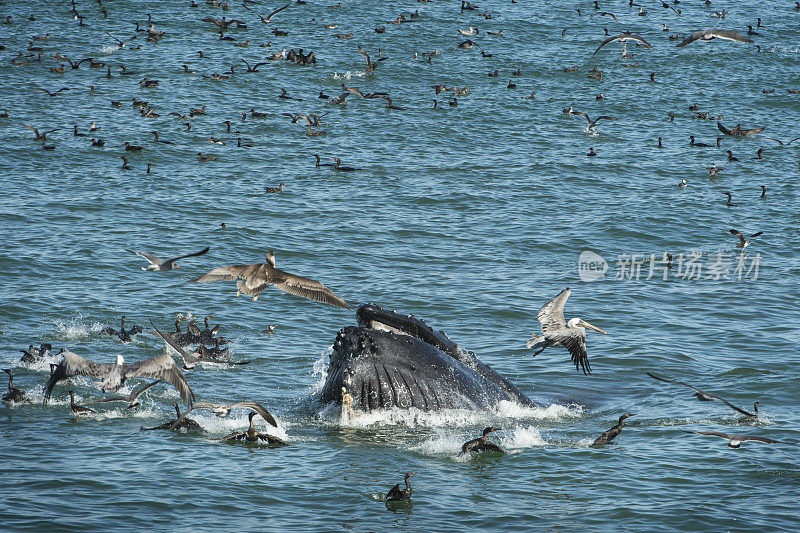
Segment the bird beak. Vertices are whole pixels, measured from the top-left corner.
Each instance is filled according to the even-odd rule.
[[[176,264],[174,264],[175,269],[176,268],[180,268],[180,266]]]
[[[606,332],[597,327],[582,320],[581,320],[580,324],[585,327],[595,330],[604,334],[606,334]]]

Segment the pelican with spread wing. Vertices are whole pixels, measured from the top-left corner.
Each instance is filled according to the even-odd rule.
[[[538,349],[534,354],[535,356],[542,352],[545,348],[555,346],[563,346],[570,352],[572,361],[575,365],[577,370],[582,370],[584,374],[591,374],[591,369],[585,343],[586,327],[606,334],[604,331],[576,317],[565,322],[563,311],[567,300],[571,293],[571,289],[567,288],[544,305],[540,310],[537,317],[541,324],[542,336],[533,335],[527,343],[528,348]]]

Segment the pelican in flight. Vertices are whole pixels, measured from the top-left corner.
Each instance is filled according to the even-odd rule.
[[[714,436],[722,438],[729,441],[728,446],[732,448],[739,448],[744,441],[754,441],[772,444],[773,443],[783,443],[780,441],[764,437],[756,436],[728,434],[715,431],[701,431],[681,430],[689,433],[693,433],[706,436]]]
[[[563,345],[570,353],[572,362],[576,365],[576,370],[582,370],[585,375],[591,373],[585,342],[586,327],[605,334],[606,332],[576,317],[566,322],[563,314],[564,306],[571,293],[571,289],[567,288],[545,304],[539,311],[537,318],[541,324],[542,336],[533,335],[527,343],[528,348],[538,349],[534,356],[542,352],[546,347]]]
[[[659,377],[647,371],[647,375],[654,379],[665,382],[676,384],[687,387],[695,391],[694,395],[701,401],[706,401],[708,402],[718,400],[735,410],[749,417],[754,418],[758,417],[758,410],[759,402],[754,402],[754,413],[749,412],[734,405],[720,397],[709,394],[687,383],[683,382]]]
[[[180,268],[180,266],[175,264],[176,261],[186,258],[202,255],[208,252],[210,248],[206,246],[206,248],[198,252],[175,257],[167,260],[161,260],[156,256],[149,253],[126,250],[131,253],[137,255],[145,259],[150,263],[146,267],[142,267],[142,270],[151,271],[167,271],[172,270],[175,268]]]
[[[45,388],[43,404],[47,404],[53,388],[57,382],[76,375],[82,375],[98,377],[102,378],[101,387],[103,391],[113,391],[122,387],[128,378],[151,378],[165,381],[173,385],[179,393],[184,403],[190,406],[194,401],[194,395],[186,379],[169,354],[165,353],[146,360],[133,363],[125,363],[122,355],[117,355],[116,363],[100,363],[92,361],[72,352],[66,351],[62,362],[55,367]]]
[[[652,47],[644,38],[637,34],[626,31],[620,34],[613,36],[609,36],[601,43],[593,54],[593,57],[601,49],[606,45],[612,42],[616,41],[620,41],[624,43],[626,49],[628,39],[629,40],[641,42],[644,47],[648,48]]]
[[[737,41],[737,42],[752,43],[752,40],[734,31],[729,30],[709,29],[696,31],[685,38],[681,43],[677,44],[677,47],[683,47],[695,41],[700,40],[707,42],[717,38],[724,40]]]
[[[266,255],[266,263],[246,265],[236,265],[220,267],[191,281],[196,282],[202,282],[226,280],[237,280],[237,296],[242,293],[253,296],[253,301],[256,301],[260,293],[271,284],[281,291],[342,308],[349,309],[348,304],[320,282],[285,272],[276,268],[274,252],[270,250]]]

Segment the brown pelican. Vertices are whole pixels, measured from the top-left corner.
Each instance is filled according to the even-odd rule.
[[[138,398],[145,391],[161,382],[161,379],[145,385],[133,391],[127,396],[119,396],[121,395],[100,398],[89,403],[102,403],[115,402],[119,401],[128,403],[127,409],[131,409],[140,405]]]
[[[527,343],[528,348],[538,349],[534,356],[542,352],[546,347],[563,345],[570,353],[572,362],[576,365],[576,370],[582,370],[584,374],[590,374],[591,370],[585,344],[585,326],[605,334],[604,331],[578,318],[573,318],[565,322],[563,311],[567,300],[572,292],[567,288],[545,304],[539,311],[537,318],[541,324],[542,336],[533,335]]]
[[[709,402],[711,401],[718,400],[724,403],[733,409],[749,417],[756,418],[758,415],[758,408],[759,402],[754,402],[754,413],[749,412],[734,405],[720,397],[709,394],[687,383],[683,382],[659,377],[647,371],[647,375],[654,379],[665,382],[681,385],[689,388],[695,391],[694,395],[700,400]]]
[[[149,378],[162,380],[173,385],[179,393],[184,403],[190,406],[194,401],[194,395],[183,374],[169,355],[165,353],[149,359],[133,363],[125,363],[122,355],[117,355],[116,363],[98,363],[84,358],[72,352],[67,351],[62,361],[53,371],[45,388],[43,404],[47,404],[53,388],[57,382],[76,375],[82,375],[98,377],[102,378],[101,387],[103,391],[111,391],[116,390],[123,386],[127,379],[138,378]]]
[[[173,407],[175,408],[177,415],[176,419],[171,419],[160,425],[155,427],[149,428],[140,427],[140,431],[148,431],[165,429],[166,430],[174,430],[176,431],[182,428],[186,429],[187,431],[204,432],[203,428],[195,421],[185,416],[188,412],[181,414],[178,403],[173,403]]]
[[[175,261],[190,257],[202,255],[208,252],[210,248],[206,246],[206,248],[198,252],[175,257],[167,260],[162,260],[152,254],[143,252],[139,252],[125,249],[130,253],[140,256],[147,260],[151,264],[141,269],[148,271],[167,271],[172,270],[175,268],[180,268],[180,266],[175,264]]]
[[[751,235],[748,239],[745,240],[744,235],[740,232],[734,229],[729,229],[730,233],[737,236],[740,241],[736,246],[738,248],[746,248],[750,243],[753,238],[759,236],[764,233],[760,231]]]
[[[620,433],[624,424],[624,421],[628,418],[637,414],[635,413],[627,413],[620,416],[617,424],[606,431],[593,442],[592,446],[598,446],[610,444],[613,439],[617,437]]]
[[[8,369],[2,369],[9,375],[9,379],[7,391],[3,396],[2,399],[3,402],[12,403],[16,403],[20,402],[24,399],[25,393],[19,389],[13,387],[13,375],[12,370]]]
[[[682,47],[695,41],[700,40],[707,42],[716,38],[747,43],[752,43],[752,40],[739,34],[735,31],[714,29],[705,29],[707,30],[696,31],[692,33],[676,46],[678,47]]]
[[[70,389],[69,393],[70,397],[70,406],[73,413],[78,414],[82,414],[95,413],[96,411],[86,407],[76,404],[74,398],[74,391]]]
[[[732,448],[739,448],[744,441],[753,441],[767,443],[783,443],[780,441],[764,437],[757,436],[741,435],[728,434],[715,431],[703,431],[681,430],[689,433],[693,433],[706,436],[714,436],[722,438],[729,441],[728,446]]]
[[[593,54],[594,55],[601,49],[606,45],[610,43],[618,40],[623,42],[627,47],[627,41],[629,40],[641,42],[643,47],[649,48],[652,46],[642,37],[640,35],[626,31],[618,35],[608,37],[601,43]]]
[[[748,136],[760,133],[766,128],[764,127],[760,127],[749,129],[742,129],[740,124],[738,124],[732,128],[727,128],[719,122],[717,122],[718,129],[722,132],[727,135],[734,136]]]
[[[320,282],[288,273],[276,268],[274,252],[271,250],[266,253],[266,263],[246,265],[235,265],[216,268],[210,272],[190,281],[195,282],[202,282],[226,280],[237,280],[237,295],[244,294],[253,296],[253,301],[256,301],[260,293],[271,284],[281,291],[339,307],[349,309],[345,301],[337,296],[333,292]]]
[[[399,501],[410,500],[412,489],[408,480],[416,473],[410,472],[405,474],[404,480],[406,485],[405,489],[400,489],[400,483],[398,483],[389,490],[386,496],[386,501]]]
[[[246,401],[230,404],[218,404],[206,402],[196,402],[193,406],[191,410],[200,409],[207,409],[211,410],[219,417],[226,417],[230,414],[231,410],[239,407],[248,408],[260,415],[265,420],[274,427],[278,427],[277,422],[271,413],[263,406],[255,402]]]
[[[464,443],[461,449],[460,455],[464,455],[471,452],[476,451],[480,452],[485,451],[489,451],[499,453],[507,453],[501,447],[487,440],[489,433],[501,430],[501,428],[493,427],[487,427],[482,431],[482,436]]]
[[[248,416],[249,420],[249,428],[244,432],[234,432],[220,439],[214,439],[218,442],[228,442],[243,439],[249,442],[265,441],[270,445],[275,445],[284,446],[288,444],[279,438],[263,433],[256,431],[253,423],[253,419],[257,413],[255,411],[251,411]]]

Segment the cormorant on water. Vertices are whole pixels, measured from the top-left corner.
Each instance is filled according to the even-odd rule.
[[[502,453],[507,453],[501,447],[487,440],[489,433],[501,430],[501,428],[492,427],[488,427],[484,429],[481,437],[471,440],[463,444],[460,455],[464,455],[470,452],[477,451],[475,452],[488,451]]]
[[[629,413],[622,415],[619,419],[618,424],[607,430],[599,437],[593,442],[592,446],[599,446],[608,444],[621,432],[624,422],[628,417],[635,416],[637,413]]]
[[[12,402],[16,403],[20,402],[24,399],[25,393],[17,388],[13,387],[13,372],[9,369],[3,369],[9,376],[9,380],[7,392],[3,395],[2,400],[4,402],[10,403]]]
[[[416,473],[410,472],[405,474],[405,479],[404,477],[406,488],[404,489],[400,489],[400,483],[398,483],[391,488],[388,492],[386,496],[386,501],[400,501],[409,500],[411,495],[412,489],[409,483],[409,479]]]
[[[285,446],[287,443],[276,437],[256,431],[254,427],[253,420],[254,416],[259,413],[255,411],[251,411],[248,416],[249,420],[249,428],[244,432],[234,432],[216,441],[219,442],[226,442],[243,439],[249,442],[257,442],[260,440],[265,441],[270,445],[274,445]]]
[[[69,392],[70,396],[70,406],[74,414],[83,414],[94,413],[97,412],[87,407],[81,406],[76,404],[74,400],[74,391],[70,390]]]

